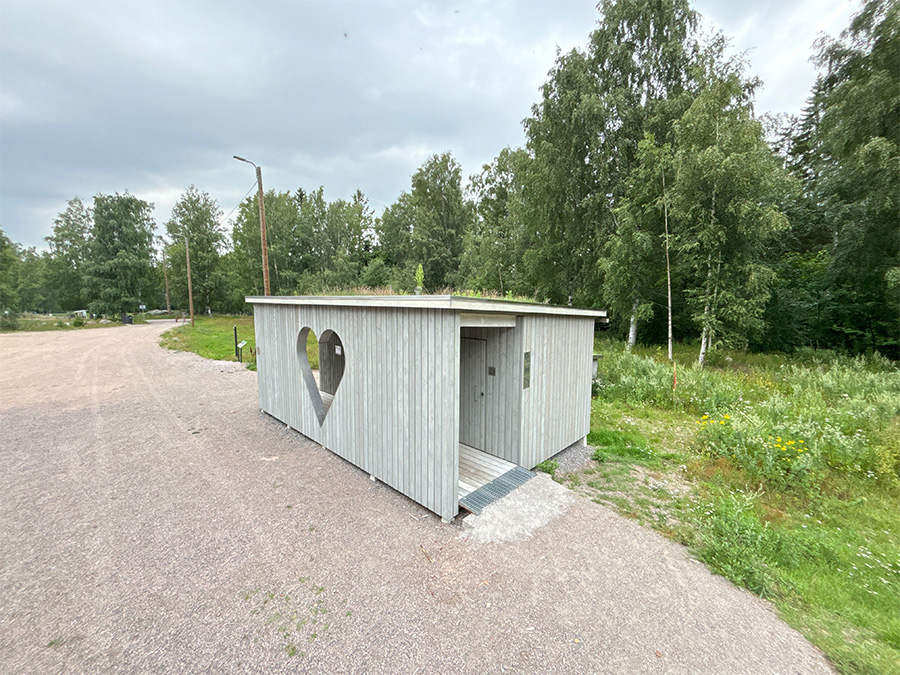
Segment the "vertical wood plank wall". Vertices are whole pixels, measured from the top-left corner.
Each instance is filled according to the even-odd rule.
[[[328,336],[317,335],[320,341],[319,356],[319,386],[321,390],[333,395],[339,383],[340,383],[344,365],[344,356],[336,354],[336,348],[340,343],[338,335],[331,332]]]
[[[486,340],[463,337],[460,343],[460,424],[459,438],[461,443],[480,450],[485,449],[485,426],[488,421],[485,408],[489,397],[485,396],[487,378],[486,355]]]
[[[439,309],[370,308],[298,305],[254,305],[260,408],[444,518],[453,518],[458,512],[459,374],[459,312]],[[320,426],[300,372],[297,339],[300,330],[308,325],[320,337],[328,328],[335,331],[343,344],[345,370],[326,418]]]
[[[521,335],[521,353],[531,351],[531,383],[528,389],[522,389],[522,364],[519,365],[517,387],[521,393],[520,451],[517,463],[526,468],[531,468],[589,434],[590,416],[591,363],[593,348],[593,318],[531,315],[517,318],[516,332]]]
[[[483,450],[487,453],[519,464],[521,381],[522,356],[521,341],[521,330],[517,328],[475,328],[467,327],[461,329],[461,336],[486,340],[486,367],[496,367],[495,376],[486,375],[485,406],[485,437]]]

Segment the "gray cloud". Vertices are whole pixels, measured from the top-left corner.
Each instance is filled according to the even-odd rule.
[[[565,50],[585,44],[598,16],[593,1],[460,3],[282,2],[61,2],[0,0],[0,226],[16,241],[39,247],[68,198],[128,190],[156,204],[156,221],[165,222],[178,195],[191,183],[211,193],[227,213],[253,183],[252,169],[230,158],[242,154],[263,166],[266,187],[284,190],[325,186],[329,198],[348,197],[360,187],[378,211],[409,186],[410,175],[428,155],[450,149],[468,174],[476,172],[504,146],[523,143],[521,120],[526,117],[559,47]],[[840,31],[850,14],[847,2],[706,2],[697,8],[735,38],[736,48],[758,47],[751,55],[754,71],[770,81],[758,108],[798,112],[813,78],[806,60],[816,30]]]

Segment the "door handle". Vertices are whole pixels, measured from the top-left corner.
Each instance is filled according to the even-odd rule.
[[[480,395],[481,396],[483,397],[484,396],[484,392],[481,392]]]

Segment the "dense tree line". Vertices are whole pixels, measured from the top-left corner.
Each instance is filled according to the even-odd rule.
[[[900,159],[900,20],[896,1],[867,0],[839,38],[821,38],[813,56],[820,70],[802,117],[757,117],[752,106],[758,83],[740,57],[728,57],[725,37],[700,33],[700,18],[686,0],[602,0],[598,23],[585,48],[559,54],[525,125],[525,146],[505,149],[466,182],[461,167],[449,152],[432,156],[411,176],[410,187],[376,217],[362,192],[329,202],[323,190],[265,193],[272,294],[320,293],[368,286],[411,293],[421,264],[426,291],[453,288],[610,309],[617,328],[634,340],[700,339],[701,356],[717,344],[787,350],[806,345],[900,355],[900,227],[898,223]],[[0,232],[0,310],[65,311],[82,308],[106,315],[135,310],[138,305],[165,306],[165,279],[173,306],[186,307],[185,240],[190,243],[196,311],[245,311],[244,296],[262,293],[258,197],[247,198],[227,225],[214,198],[191,185],[178,201],[159,241],[153,238],[152,206],[129,194],[96,195],[91,208],[74,198],[56,220],[44,253],[18,247]]]

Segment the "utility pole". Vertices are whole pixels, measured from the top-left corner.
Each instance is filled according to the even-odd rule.
[[[170,295],[169,290],[169,286],[167,272],[167,266],[166,262],[165,255],[163,255],[163,267],[165,284],[165,288],[167,308],[167,313],[171,315]]]
[[[261,167],[250,161],[242,157],[234,155],[233,159],[253,165],[255,167],[258,186],[258,195],[262,258],[264,289],[264,295],[269,297],[270,293],[269,271],[267,243],[267,235],[265,215],[264,195],[262,179]]]
[[[267,240],[267,232],[265,214],[264,193],[262,180],[261,167],[256,166],[256,171],[258,186],[258,197],[260,217],[262,257],[264,288],[265,297],[270,295],[270,287],[268,257]]]
[[[194,326],[194,312],[192,294],[192,282],[190,258],[188,237],[185,235],[186,257],[189,302],[189,308],[192,328]]]

